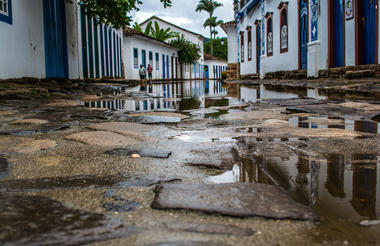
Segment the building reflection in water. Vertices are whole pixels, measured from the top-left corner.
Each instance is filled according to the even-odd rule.
[[[210,182],[236,182],[259,183],[275,185],[279,185],[290,192],[294,199],[306,205],[312,206],[319,211],[322,210],[328,214],[335,214],[354,219],[375,219],[380,213],[380,205],[378,201],[380,198],[380,193],[377,192],[380,182],[380,176],[379,172],[380,158],[374,155],[362,155],[355,154],[351,156],[347,156],[337,154],[333,155],[329,155],[325,158],[317,159],[307,156],[291,156],[287,158],[256,156],[248,158],[242,160],[241,164],[234,167],[234,170],[212,178]]]
[[[355,120],[342,118],[338,117],[316,116],[294,116],[289,119],[289,123],[294,126],[302,128],[321,128],[327,129],[325,128],[336,129],[343,129],[361,132],[375,134],[380,134],[380,123],[368,120],[367,121],[363,120]]]

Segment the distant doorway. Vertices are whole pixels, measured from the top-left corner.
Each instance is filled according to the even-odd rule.
[[[259,74],[260,72],[260,66],[261,48],[261,31],[260,24],[259,22],[256,26],[256,73]]]
[[[299,0],[299,62],[300,60],[299,68],[303,70],[307,69],[307,62],[308,46],[307,48],[308,40],[308,1],[306,0]]]
[[[355,1],[355,5],[356,19],[355,23],[356,47],[356,65],[369,64],[373,64],[377,63],[378,57],[378,11],[377,7],[378,3],[378,0],[363,0],[361,1]]]
[[[205,65],[204,69],[205,75],[204,75],[206,79],[209,79],[209,66],[207,65]]]
[[[329,67],[341,67],[345,65],[345,54],[344,56],[345,48],[345,40],[344,36],[345,30],[344,22],[345,24],[344,7],[344,0],[329,0],[328,13],[329,11],[329,46],[328,51],[329,55],[328,59]]]

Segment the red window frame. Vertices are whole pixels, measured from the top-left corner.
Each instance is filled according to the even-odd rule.
[[[288,2],[284,2],[282,1],[279,5],[278,7],[280,14],[280,53],[283,53],[288,52],[288,48],[289,44],[288,40],[289,36],[289,32],[288,13]],[[286,26],[287,35],[286,38],[286,46],[284,49],[282,46],[283,39],[282,32],[284,26]]]
[[[266,17],[266,32],[267,30],[266,34],[267,52],[267,56],[273,56],[274,43],[273,40],[273,13],[269,12],[268,11],[265,17]],[[269,36],[270,32],[272,36],[271,39],[271,50],[270,52],[269,45]]]
[[[253,27],[249,26],[247,28],[247,49],[248,61],[252,61],[252,28]]]
[[[245,52],[244,48],[245,50],[244,45],[244,31],[241,31],[240,34],[240,44],[241,56],[240,54],[241,58],[241,63],[244,63],[245,54],[244,50]]]

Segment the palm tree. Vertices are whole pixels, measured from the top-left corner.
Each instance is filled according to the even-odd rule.
[[[149,35],[154,38],[162,41],[166,41],[169,39],[176,38],[178,35],[178,33],[173,31],[169,28],[165,29],[162,29],[160,28],[158,23],[156,21],[154,24],[154,27],[151,28]]]
[[[223,24],[224,22],[222,20],[218,20],[216,16],[214,16],[212,17],[207,19],[204,24],[203,24],[205,28],[208,26],[210,26],[212,29],[211,35],[212,33],[213,36],[215,40],[217,33],[218,35],[218,30],[217,32],[216,27],[217,27]]]
[[[199,2],[196,8],[196,12],[200,12],[204,11],[208,13],[209,14],[209,18],[205,21],[204,25],[205,29],[208,25],[210,29],[210,33],[211,51],[211,55],[213,55],[213,45],[212,41],[213,33],[213,26],[208,24],[212,24],[210,22],[210,21],[213,17],[214,12],[218,7],[222,7],[224,5],[214,0],[199,0]]]
[[[152,22],[149,22],[147,25],[147,26],[143,32],[141,25],[140,27],[139,23],[135,22],[133,26],[133,30],[134,29],[140,32],[145,34],[146,35],[150,35],[152,28]]]

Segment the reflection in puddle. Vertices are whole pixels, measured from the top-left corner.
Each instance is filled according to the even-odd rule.
[[[323,96],[320,96],[318,91],[313,89],[302,90],[293,92],[285,91],[277,91],[270,87],[262,85],[254,87],[250,87],[238,84],[226,84],[220,81],[196,80],[197,81],[179,82],[173,82],[158,84],[147,84],[134,87],[120,88],[113,93],[114,98],[98,101],[84,101],[83,105],[90,108],[100,108],[130,112],[174,111],[179,112],[189,110],[203,109],[213,107],[235,107],[249,102],[254,103],[267,99],[280,99],[299,98],[305,96],[317,99],[327,99]],[[203,115],[203,117],[217,118],[216,115]]]
[[[321,159],[316,159],[310,156],[294,155],[287,157],[271,157],[257,156],[245,159],[238,165],[234,166],[232,170],[216,176],[209,177],[208,181],[216,183],[246,182],[253,183],[260,183],[278,185],[289,191],[295,200],[311,207],[320,215],[325,218],[334,217],[341,218],[352,223],[357,223],[364,219],[377,219],[380,213],[380,156],[365,154],[358,154],[348,155],[334,154]]]
[[[320,128],[325,129],[329,128],[342,129],[367,133],[380,134],[380,123],[375,122],[371,121],[359,120],[353,120],[336,117],[313,116],[309,116],[305,117],[296,116],[289,119],[289,123],[293,126],[303,128]]]
[[[177,139],[186,142],[195,143],[199,143],[218,142],[233,142],[237,141],[232,137],[229,137],[213,138],[202,136],[198,136],[193,133],[190,133],[186,134],[185,132],[185,134],[171,138],[173,139]]]

